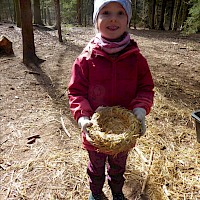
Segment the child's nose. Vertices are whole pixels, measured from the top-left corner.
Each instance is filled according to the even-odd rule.
[[[112,14],[111,17],[111,21],[116,21],[117,20],[117,16],[114,14]]]

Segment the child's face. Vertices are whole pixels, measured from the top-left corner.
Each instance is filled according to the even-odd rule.
[[[116,2],[112,2],[110,3],[109,3],[104,7],[100,10],[97,20],[97,28],[103,37],[108,39],[113,40],[117,39],[126,31],[127,27],[128,18],[126,12],[122,6],[122,5]]]

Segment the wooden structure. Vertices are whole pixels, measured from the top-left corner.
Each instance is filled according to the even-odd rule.
[[[12,46],[12,42],[4,36],[1,36],[0,41],[0,56],[3,55],[12,55],[14,54]]]

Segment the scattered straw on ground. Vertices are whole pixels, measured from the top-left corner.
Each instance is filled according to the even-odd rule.
[[[19,199],[34,200],[86,200],[89,194],[88,179],[86,172],[88,159],[87,152],[81,148],[80,132],[72,118],[66,103],[67,99],[62,96],[66,91],[66,86],[73,60],[81,51],[83,46],[90,38],[91,34],[85,34],[86,29],[80,28],[66,29],[68,40],[66,45],[60,45],[51,34],[40,30],[35,31],[36,44],[40,46],[37,53],[47,60],[41,66],[47,82],[40,80],[41,75],[27,73],[27,69],[20,61],[22,57],[22,50],[20,29],[1,26],[1,32],[8,35],[13,42],[16,57],[8,58],[1,58],[1,104],[0,112],[1,116],[0,155],[0,200],[15,200]],[[200,146],[197,142],[194,121],[191,117],[192,110],[199,105],[198,69],[199,57],[199,50],[196,46],[184,40],[163,40],[164,31],[160,38],[156,39],[157,32],[144,32],[136,31],[134,37],[139,43],[153,69],[154,78],[156,82],[154,107],[147,119],[147,130],[146,135],[138,139],[136,148],[130,151],[127,163],[124,191],[129,200],[141,199],[145,196],[153,200],[200,200]],[[103,190],[111,200],[111,194],[107,182]],[[32,144],[28,144],[28,138],[39,135]],[[63,121],[68,133],[63,130]],[[82,47],[77,45],[81,40]],[[143,196],[140,194],[144,188]],[[191,70],[196,73],[191,75]]]

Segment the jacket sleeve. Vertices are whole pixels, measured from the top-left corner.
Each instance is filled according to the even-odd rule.
[[[93,113],[93,109],[92,109],[88,100],[88,89],[89,85],[88,76],[88,65],[87,60],[80,57],[78,57],[75,61],[72,68],[71,78],[68,87],[68,94],[70,109],[75,120],[78,121],[79,118],[83,116],[91,117]]]
[[[137,81],[137,87],[136,98],[134,98],[131,102],[128,108],[132,110],[137,107],[144,108],[145,110],[148,115],[153,104],[154,92],[153,90],[154,86],[154,85],[151,73],[147,62],[145,58],[140,54],[138,54],[137,63],[138,70]]]

